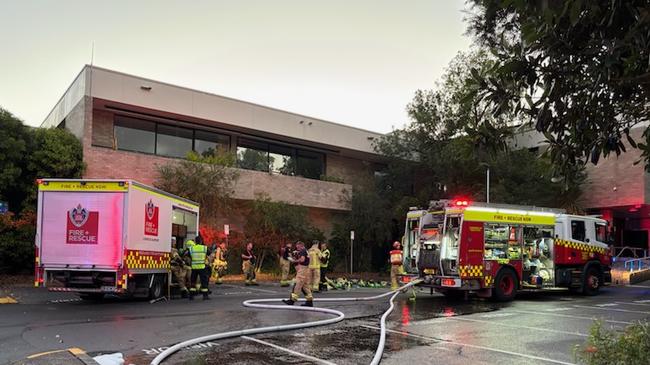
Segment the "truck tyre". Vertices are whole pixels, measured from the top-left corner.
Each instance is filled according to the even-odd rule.
[[[155,276],[152,284],[150,288],[149,289],[149,299],[155,299],[159,298],[163,296],[163,281],[161,277],[157,276]]]
[[[517,277],[514,271],[506,268],[507,269],[501,269],[497,275],[495,281],[495,285],[493,290],[493,294],[492,298],[497,301],[504,302],[513,300],[516,294],[518,286],[517,281]]]
[[[80,299],[87,301],[98,301],[103,299],[104,298],[104,294],[102,293],[82,293],[84,294],[79,294]]]
[[[583,277],[582,290],[582,294],[589,296],[593,296],[599,294],[599,289],[601,285],[601,277],[600,272],[596,266],[592,265],[587,268],[585,272]]]

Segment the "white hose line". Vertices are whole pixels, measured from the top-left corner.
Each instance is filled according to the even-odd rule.
[[[225,332],[194,338],[177,344],[170,347],[159,354],[151,361],[150,365],[159,365],[169,356],[183,348],[205,342],[236,337],[273,332],[293,330],[326,325],[336,323],[341,321],[345,318],[345,314],[340,311],[328,308],[279,305],[261,304],[259,303],[277,302],[283,299],[274,298],[276,299],[257,299],[244,301],[243,305],[247,307],[265,309],[297,310],[302,311],[323,313],[335,315],[337,317],[328,319],[309,322],[255,328]],[[313,301],[324,302],[363,301],[369,301],[379,299],[393,294],[390,300],[390,307],[381,317],[381,323],[380,341],[372,361],[370,365],[376,365],[380,362],[383,352],[386,334],[385,327],[385,321],[388,316],[394,309],[394,300],[399,292],[420,282],[420,280],[416,280],[405,285],[395,290],[369,297],[339,298],[317,298]]]

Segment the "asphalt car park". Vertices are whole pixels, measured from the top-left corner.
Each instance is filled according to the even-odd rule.
[[[383,364],[423,363],[466,364],[574,364],[574,346],[584,344],[595,320],[602,320],[604,327],[619,330],[634,322],[650,318],[650,282],[630,286],[604,288],[600,295],[592,297],[577,296],[564,292],[522,294],[513,302],[497,303],[481,299],[453,300],[425,291],[419,292],[415,301],[410,300],[410,292],[399,296],[389,320]],[[326,315],[291,311],[249,309],[240,304],[247,298],[285,298],[288,291],[275,285],[264,284],[259,287],[228,285],[216,288],[211,301],[170,300],[155,303],[110,299],[99,302],[85,302],[68,295],[33,292],[24,293],[18,303],[0,307],[0,363],[25,363],[26,357],[61,349],[79,348],[91,356],[116,352],[123,353],[127,364],[145,365],[169,346],[190,338],[231,330],[323,319]],[[346,314],[346,319],[336,324],[304,330],[262,334],[221,341],[206,342],[183,349],[166,360],[164,364],[350,364],[369,363],[379,340],[379,316],[389,307],[386,299],[368,302],[324,303],[325,307],[338,309]],[[335,291],[319,294],[322,297],[370,296],[386,289],[354,289],[350,291]]]

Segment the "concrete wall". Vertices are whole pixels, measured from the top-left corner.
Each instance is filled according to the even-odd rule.
[[[196,118],[291,138],[374,154],[371,138],[380,138],[381,134],[284,111],[194,90],[94,67],[92,73],[92,96],[98,98],[148,109]]]
[[[83,124],[77,123],[77,120],[73,121],[70,120],[69,116],[78,105],[81,100],[89,93],[88,86],[86,82],[87,69],[85,67],[78,75],[42,123],[41,126],[45,128],[58,126],[60,122],[66,119],[66,127],[80,139],[82,139],[83,133]]]
[[[642,204],[649,203],[648,186],[648,175],[644,170],[643,163],[633,164],[641,158],[641,152],[633,148],[626,143],[627,152],[617,156],[614,152],[607,158],[601,158],[597,165],[588,164],[586,170],[588,177],[583,189],[584,193],[581,199],[581,205],[587,208],[593,208]],[[643,128],[637,128],[630,131],[632,137],[637,141],[642,141]]]
[[[326,168],[326,175],[343,179],[344,182],[355,186],[365,184],[374,174],[373,164],[365,161],[350,158],[338,155],[327,155]]]

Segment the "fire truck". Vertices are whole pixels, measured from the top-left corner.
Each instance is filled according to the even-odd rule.
[[[99,299],[109,293],[121,296],[142,296],[156,299],[168,293],[171,281],[170,258],[173,236],[179,247],[184,240],[195,238],[198,233],[199,205],[193,202],[132,180],[78,180],[44,179],[38,181],[38,197],[37,228],[35,242],[35,287],[46,287],[51,291],[77,292],[83,299]]]
[[[407,214],[403,248],[404,252],[403,263],[407,278],[419,277],[423,280],[419,285],[431,288],[447,296],[466,296],[470,293],[500,301],[512,300],[517,292],[566,289],[586,295],[596,295],[602,286],[611,284],[611,257],[607,242],[607,221],[595,217],[566,214],[564,210],[522,206],[479,203],[465,200],[441,200],[431,202],[429,209],[423,210],[412,208]]]

